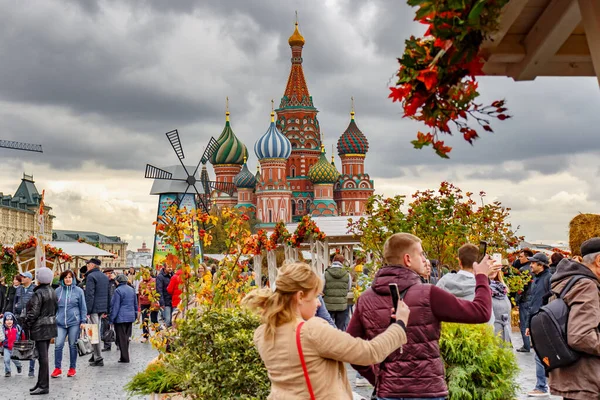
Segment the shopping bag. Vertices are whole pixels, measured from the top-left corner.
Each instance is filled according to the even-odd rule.
[[[77,341],[76,343],[79,356],[84,356],[92,353],[93,351],[92,345],[88,336],[87,335],[85,330],[82,330],[80,337]]]
[[[91,344],[98,344],[100,343],[99,332],[99,328],[98,324],[94,324],[86,323],[88,324],[84,324],[84,330],[87,337],[88,337]]]
[[[116,334],[114,330],[109,326],[107,329],[105,329],[102,335],[102,341],[105,343],[112,343],[116,341]]]
[[[35,346],[35,342],[31,340],[16,340],[13,346],[11,357],[12,360],[19,360],[23,361],[30,360],[34,360],[38,358],[38,354],[37,350]]]

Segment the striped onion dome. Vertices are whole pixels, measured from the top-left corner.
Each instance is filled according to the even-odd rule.
[[[369,147],[368,140],[358,127],[354,118],[354,110],[351,113],[351,120],[347,128],[340,138],[339,138],[337,146],[339,155],[352,154],[367,154]]]
[[[237,137],[232,130],[229,119],[229,112],[226,112],[226,124],[221,134],[217,140],[218,146],[217,150],[213,152],[210,160],[213,165],[232,164],[236,164],[240,165],[244,163],[244,158],[248,156],[248,152],[246,147]]]
[[[240,172],[234,178],[233,182],[237,188],[246,188],[251,189],[255,188],[257,181],[255,175],[250,172],[245,161],[244,164]]]
[[[311,182],[315,184],[320,184],[335,183],[340,175],[336,167],[330,163],[327,159],[325,155],[324,147],[322,146],[321,156],[317,162],[309,169],[308,176]]]
[[[259,139],[255,144],[254,149],[259,160],[269,158],[278,158],[287,159],[291,153],[291,144],[288,138],[281,133],[277,128],[274,121],[274,112],[271,112],[271,123],[267,131]]]

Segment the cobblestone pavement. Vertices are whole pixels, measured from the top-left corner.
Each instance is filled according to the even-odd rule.
[[[63,363],[63,377],[50,380],[50,394],[45,396],[39,396],[40,399],[64,400],[77,399],[87,400],[122,399],[127,399],[127,395],[123,392],[123,387],[134,374],[144,369],[148,362],[156,356],[156,352],[149,343],[143,344],[139,342],[141,331],[134,328],[134,339],[131,343],[130,351],[132,362],[128,364],[121,364],[117,363],[119,356],[114,345],[112,352],[104,352],[105,367],[90,367],[87,362],[89,355],[78,359],[77,377],[67,379],[66,374],[68,367],[68,349],[64,348]],[[24,364],[23,373],[17,374],[13,363],[12,377],[8,378],[0,377],[0,399],[20,400],[37,398],[28,394],[28,389],[35,385],[36,379],[27,377],[27,364]],[[520,369],[518,380],[520,387],[518,400],[528,399],[526,393],[535,387],[535,363],[533,353],[516,353]],[[348,377],[355,392],[370,400],[373,387],[355,387],[356,372],[348,365]],[[512,336],[515,349],[521,346],[522,342],[519,332],[514,332]],[[50,346],[50,370],[54,370],[54,345]],[[553,396],[550,400],[559,400],[562,398]]]
[[[520,388],[518,392],[518,400],[528,399],[527,393],[535,388],[536,382],[534,352],[529,353],[523,353],[515,352],[518,362],[520,368],[520,372],[517,381]],[[370,386],[366,388],[362,387],[358,388],[355,385],[355,381],[356,371],[349,366],[348,367],[348,377],[352,385],[355,392],[368,399],[374,389]],[[515,349],[521,347],[523,343],[519,332],[512,332],[512,338],[513,344]],[[561,400],[563,397],[551,396],[546,399],[555,400]]]
[[[39,399],[44,400],[65,400],[76,399],[85,400],[128,399],[127,395],[123,392],[123,387],[133,375],[144,369],[148,362],[156,356],[156,352],[149,343],[143,344],[139,342],[141,330],[134,328],[134,337],[130,345],[131,364],[118,364],[119,353],[113,343],[112,351],[102,353],[104,358],[104,367],[92,367],[88,365],[89,356],[79,357],[77,365],[77,375],[71,379],[66,377],[69,362],[68,349],[66,345],[63,353],[62,370],[63,374],[60,378],[50,379],[50,394],[41,396],[30,396],[28,389],[34,386],[37,380],[38,366],[36,362],[36,378],[27,378],[28,362],[25,362],[22,374],[17,374],[15,366],[11,362],[12,375],[9,379],[0,374],[0,399],[5,400]],[[49,354],[50,362],[50,371],[54,371],[54,345],[51,345]]]

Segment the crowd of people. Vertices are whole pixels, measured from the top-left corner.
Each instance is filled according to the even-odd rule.
[[[22,373],[23,366],[20,360],[12,359],[14,344],[20,340],[35,341],[36,355],[29,363],[28,376],[35,378],[35,364],[38,364],[37,384],[29,390],[31,395],[48,394],[50,387],[50,379],[63,376],[62,363],[64,348],[68,342],[69,354],[69,366],[66,376],[70,378],[77,374],[78,349],[77,342],[84,333],[84,327],[89,324],[97,326],[98,340],[91,345],[93,350],[89,363],[89,367],[104,367],[103,352],[111,351],[113,341],[120,353],[119,363],[130,363],[129,346],[132,337],[133,323],[141,318],[143,329],[142,342],[146,342],[149,334],[150,322],[157,323],[157,315],[160,310],[164,321],[169,324],[172,302],[169,292],[175,297],[179,288],[168,284],[173,272],[166,269],[162,271],[157,283],[148,271],[141,276],[132,268],[124,274],[116,274],[114,270],[109,268],[101,270],[101,260],[91,258],[80,271],[81,282],[76,272],[67,270],[57,275],[45,267],[35,270],[35,281],[31,272],[23,272],[15,276],[10,286],[0,285],[0,317],[3,321],[4,337],[3,345],[5,377],[12,377],[11,363],[15,365],[17,374]],[[50,341],[54,341],[54,369],[50,374],[49,361]],[[161,292],[160,301],[155,295],[157,289]]]
[[[323,276],[319,276],[306,264],[300,262],[282,265],[273,287],[253,290],[243,301],[246,306],[258,310],[263,322],[254,334],[254,342],[268,371],[271,382],[270,400],[294,398],[326,399],[353,399],[344,363],[349,363],[359,372],[357,383],[365,381],[374,387],[373,399],[384,400],[419,399],[446,399],[448,395],[444,366],[439,349],[441,323],[490,324],[495,332],[510,346],[511,303],[503,274],[512,272],[508,265],[487,255],[480,261],[480,248],[472,244],[463,245],[458,251],[459,271],[444,271],[425,257],[420,238],[406,233],[396,233],[387,240],[384,247],[384,260],[369,288],[361,295],[352,310],[348,303],[348,293],[355,279],[361,279],[363,267],[351,269],[344,267],[344,258],[337,253]],[[514,265],[523,274],[531,274],[532,280],[516,300],[519,306],[524,345],[518,352],[531,352],[529,319],[556,296],[575,275],[585,277],[573,285],[563,298],[570,310],[567,334],[569,346],[581,356],[572,364],[547,371],[536,354],[537,385],[528,395],[532,397],[548,397],[550,392],[570,400],[600,399],[600,253],[600,238],[592,238],[581,246],[582,259],[566,258],[558,253],[549,258],[544,254],[523,250]],[[396,284],[402,294],[394,312],[389,284]]]

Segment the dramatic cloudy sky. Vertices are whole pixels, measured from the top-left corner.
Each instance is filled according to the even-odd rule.
[[[293,30],[294,10],[299,11],[301,30],[306,39],[304,69],[329,151],[347,125],[351,95],[356,99],[357,122],[370,141],[371,149],[366,159],[366,169],[376,181],[376,191],[387,195],[409,194],[418,189],[434,188],[443,180],[450,180],[465,190],[484,191],[513,209],[512,221],[529,240],[559,241],[567,239],[568,221],[579,212],[599,212],[600,98],[597,80],[590,78],[539,78],[532,82],[516,83],[507,78],[491,77],[481,79],[480,87],[484,102],[506,97],[514,119],[494,125],[496,133],[483,136],[473,148],[456,136],[448,141],[454,148],[451,161],[441,160],[429,150],[413,150],[409,142],[421,126],[402,119],[398,105],[387,100],[388,88],[405,40],[410,34],[422,34],[423,27],[411,21],[415,13],[398,0],[255,1],[131,0],[98,1],[88,0],[19,2],[0,0],[0,138],[43,144],[44,154],[0,150],[0,191],[13,194],[23,173],[33,174],[39,189],[45,189],[59,229],[93,230],[125,238],[135,248],[153,235],[151,223],[156,216],[157,198],[149,195],[151,182],[143,178],[145,164],[172,165],[177,161],[163,133],[178,128],[190,163],[197,161],[209,136],[219,136],[224,122],[225,96],[229,96],[234,131],[250,149],[269,124],[270,100],[280,101],[291,65],[287,39]],[[257,161],[251,151],[250,165],[253,169]]]

